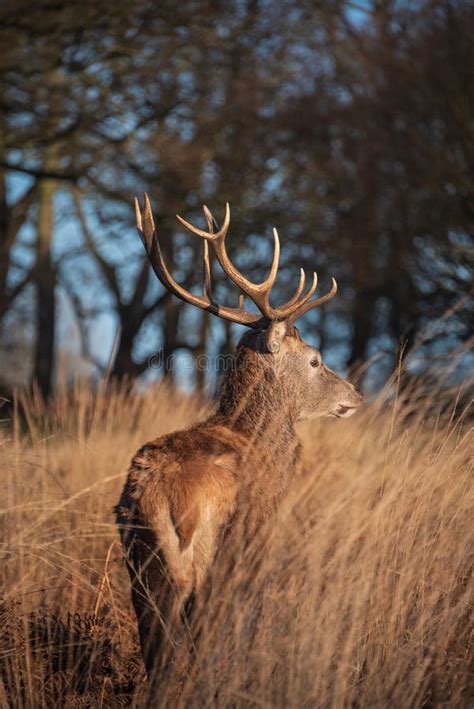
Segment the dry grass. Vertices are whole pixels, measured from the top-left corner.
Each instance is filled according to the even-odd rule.
[[[200,638],[194,670],[186,683],[184,697],[189,706],[373,707],[472,706],[469,690],[472,632],[472,501],[468,415],[465,408],[444,405],[438,392],[423,394],[420,388],[403,399],[386,393],[350,421],[321,421],[301,428],[310,477],[297,485],[281,509],[273,529],[234,559],[233,569],[216,569],[206,607],[199,617]],[[3,489],[0,523],[2,604],[0,611],[0,705],[17,707],[90,706],[127,706],[141,701],[145,685],[134,618],[129,600],[129,584],[111,515],[132,453],[144,441],[205,416],[206,405],[161,387],[140,396],[121,391],[94,394],[86,385],[77,386],[73,392],[62,391],[46,411],[39,401],[18,402],[25,412],[3,423],[0,445]]]

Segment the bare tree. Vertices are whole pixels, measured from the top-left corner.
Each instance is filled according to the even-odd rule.
[[[184,307],[154,289],[140,255],[130,252],[137,268],[133,288],[123,288],[123,267],[102,245],[117,232],[126,252],[134,237],[129,195],[148,190],[155,196],[167,257],[191,290],[198,287],[196,246],[173,225],[172,216],[184,203],[191,214],[202,197],[213,206],[229,198],[235,203],[234,235],[238,264],[258,281],[265,258],[265,245],[254,251],[255,238],[278,222],[289,243],[277,289],[285,290],[302,251],[309,258],[323,252],[322,279],[333,270],[344,284],[338,304],[312,319],[326,348],[333,347],[352,366],[378,347],[394,352],[401,338],[413,343],[416,333],[463,294],[470,298],[469,270],[472,266],[472,88],[470,40],[473,13],[468,3],[425,0],[421,3],[353,3],[271,2],[207,3],[136,3],[132,8],[112,7],[109,0],[101,0],[86,12],[78,1],[59,7],[40,1],[32,8],[7,0],[0,10],[0,101],[3,113],[0,164],[4,176],[25,175],[24,196],[15,207],[4,181],[2,189],[2,257],[0,271],[0,315],[8,311],[27,282],[37,285],[35,377],[44,377],[46,394],[54,367],[54,279],[66,284],[86,330],[101,308],[87,309],[85,293],[75,281],[73,253],[56,265],[54,245],[63,237],[62,220],[47,219],[45,191],[79,190],[83,220],[74,211],[72,221],[81,227],[89,260],[102,274],[103,291],[120,325],[113,376],[138,376],[147,364],[140,352],[151,317],[157,330],[155,340],[170,354],[183,345],[194,352],[229,346],[233,336],[228,331],[220,345],[207,315],[189,321]],[[40,269],[18,269],[11,259],[23,233],[19,227],[34,215],[34,261]],[[456,312],[456,342],[466,337],[470,324],[467,305]],[[101,233],[87,236],[83,228],[92,213],[101,215]],[[217,268],[217,290],[232,302],[226,283]],[[40,374],[39,361],[49,359],[51,372]],[[253,213],[251,236],[245,215]],[[120,225],[114,213],[121,209]]]

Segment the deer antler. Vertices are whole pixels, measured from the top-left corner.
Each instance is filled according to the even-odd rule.
[[[299,285],[291,299],[278,308],[272,308],[269,299],[278,271],[280,247],[278,232],[273,228],[274,248],[272,262],[269,274],[261,284],[252,283],[234,266],[226,251],[225,240],[230,223],[230,208],[227,202],[224,221],[220,230],[209,208],[203,207],[209,231],[200,230],[177,215],[177,219],[190,231],[204,239],[204,295],[196,296],[178,284],[169,272],[163,259],[153,220],[149,197],[145,194],[143,211],[141,211],[137,198],[135,204],[137,227],[154,270],[159,279],[166,288],[184,301],[211,312],[219,317],[257,329],[267,328],[272,321],[285,321],[289,330],[293,327],[294,322],[306,312],[330,300],[337,293],[337,284],[333,277],[330,292],[321,297],[311,300],[317,286],[317,274],[313,273],[313,281],[307,293],[302,296],[305,282],[305,274],[301,268]],[[240,290],[252,300],[263,316],[244,310],[244,295],[240,296],[238,309],[219,305],[213,300],[211,292],[212,278],[209,256],[209,242],[213,247],[217,258],[224,272]]]
[[[245,325],[257,329],[263,329],[269,324],[266,318],[262,317],[258,314],[246,311],[241,302],[238,308],[232,308],[216,304],[211,295],[211,272],[209,259],[208,244],[204,248],[204,294],[200,296],[195,295],[177,283],[169,271],[164,261],[154,224],[150,201],[148,195],[144,194],[144,209],[142,211],[137,198],[135,198],[135,208],[137,228],[145,247],[148,257],[157,276],[165,288],[182,300],[230,321]]]

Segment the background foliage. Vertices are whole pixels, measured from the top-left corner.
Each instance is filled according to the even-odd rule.
[[[378,376],[391,369],[401,340],[408,351],[422,332],[452,307],[456,315],[432,331],[416,364],[465,344],[472,329],[471,287],[474,175],[474,10],[467,0],[324,2],[248,0],[113,3],[108,0],[64,2],[5,0],[0,9],[0,286],[1,375],[4,387],[36,380],[47,397],[61,369],[134,378],[146,372],[149,354],[162,347],[167,355],[175,353],[212,354],[230,351],[236,332],[207,315],[195,313],[162,290],[151,272],[133,226],[132,195],[150,192],[166,254],[181,282],[192,289],[201,287],[200,245],[180,232],[174,213],[198,220],[202,201],[221,214],[226,199],[232,204],[233,223],[230,239],[235,260],[252,277],[261,278],[267,263],[270,227],[277,225],[283,240],[282,269],[277,296],[284,297],[294,288],[298,266],[317,267],[324,288],[333,274],[340,283],[340,295],[326,308],[307,317],[302,326],[338,366],[351,366],[379,352]],[[223,280],[217,286],[218,297],[230,303],[238,300]],[[202,386],[205,375],[197,371],[195,383]]]

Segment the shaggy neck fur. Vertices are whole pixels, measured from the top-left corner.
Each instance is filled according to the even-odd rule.
[[[219,405],[216,415],[227,427],[247,437],[249,442],[258,440],[271,458],[288,460],[288,455],[293,461],[298,443],[294,427],[296,415],[290,404],[292,399],[285,390],[284,385],[273,369],[273,356],[266,352],[262,344],[262,339],[254,336],[240,344],[237,350],[234,370],[227,377],[223,384]]]

